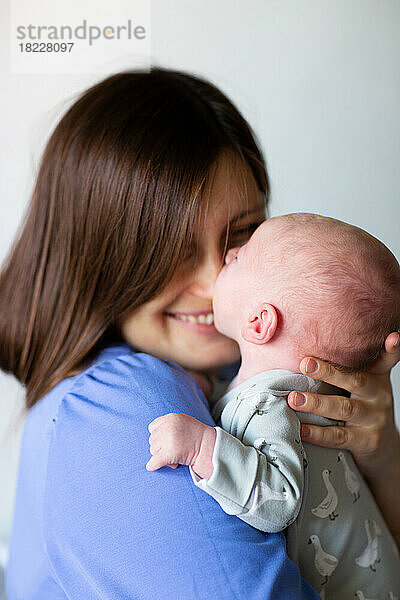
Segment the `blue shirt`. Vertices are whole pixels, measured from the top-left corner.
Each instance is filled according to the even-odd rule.
[[[205,398],[196,382],[179,366],[133,350],[127,343],[105,349],[83,373],[62,381],[30,410],[24,429],[7,575],[8,600],[143,600],[171,598],[175,600],[267,600],[292,599],[317,600],[316,593],[301,579],[297,567],[285,554],[285,537],[281,534],[265,534],[223,512],[215,500],[194,486],[187,466],[173,470],[167,467],[148,473],[145,466],[150,457],[148,424],[159,415],[174,412],[187,413],[214,427]]]

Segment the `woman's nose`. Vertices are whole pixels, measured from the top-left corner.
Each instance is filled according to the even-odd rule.
[[[231,248],[227,253],[225,259],[225,264],[229,265],[235,258],[236,257],[239,250],[238,246],[234,248]]]
[[[194,294],[201,297],[211,299],[212,297],[215,283],[222,266],[222,261],[220,257],[212,257],[210,256],[198,264],[193,274],[192,283],[190,286],[190,291]]]

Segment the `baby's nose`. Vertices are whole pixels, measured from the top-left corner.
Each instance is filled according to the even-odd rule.
[[[237,255],[239,248],[231,248],[227,253],[225,259],[225,263],[228,265],[234,260]]]

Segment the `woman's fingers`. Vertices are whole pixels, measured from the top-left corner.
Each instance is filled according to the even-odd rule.
[[[343,426],[330,426],[324,427],[302,424],[301,427],[301,436],[303,441],[327,447],[339,447],[344,449],[350,446],[354,446],[353,433],[351,429]]]
[[[385,348],[374,365],[364,372],[348,373],[338,370],[332,365],[321,360],[310,357],[303,359],[300,365],[301,372],[317,380],[326,382],[350,392],[350,398],[342,396],[327,396],[305,392],[291,392],[288,398],[289,405],[295,410],[312,413],[338,421],[344,421],[343,425],[335,425],[324,427],[306,424],[302,425],[302,439],[307,442],[327,447],[350,449],[362,472],[370,477],[376,477],[377,470],[384,469],[399,438],[394,422],[392,389],[390,382],[390,370],[400,359],[400,338],[398,332],[393,332],[385,339]]]
[[[295,410],[314,414],[339,421],[349,422],[355,424],[370,423],[372,406],[365,410],[365,406],[363,402],[357,399],[338,396],[321,395],[305,392],[291,392],[288,397],[288,401],[291,408]]]
[[[376,363],[365,372],[346,373],[338,370],[332,365],[321,360],[310,357],[304,358],[300,364],[300,371],[304,374],[318,380],[326,382],[356,394],[367,397],[375,394],[376,390],[371,388],[371,384],[376,383],[374,379],[368,376],[368,374],[387,374],[400,360],[400,336],[398,332],[393,332],[385,339],[385,347]]]
[[[393,332],[385,339],[385,350],[383,350],[379,358],[369,370],[371,373],[382,374],[388,373],[397,363],[400,359],[400,336],[398,332]]]
[[[326,447],[346,449],[350,450],[359,457],[364,456],[366,457],[372,455],[377,449],[380,442],[380,438],[378,432],[371,430],[368,436],[364,435],[360,435],[360,429],[357,427],[333,426],[322,427],[308,424],[301,424],[301,437],[304,442],[310,443]]]
[[[346,390],[350,392],[369,396],[368,390],[370,379],[365,372],[346,373],[338,370],[332,365],[321,360],[310,357],[307,357],[300,362],[300,369],[302,373],[315,379],[329,383],[335,386]]]
[[[398,354],[400,358],[400,332],[392,332],[392,333],[388,335],[385,341],[385,350],[389,353],[398,353]]]

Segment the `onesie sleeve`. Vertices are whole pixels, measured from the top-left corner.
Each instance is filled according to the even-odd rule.
[[[69,600],[126,600],[156,598],[211,600],[266,600],[271,599],[316,600],[317,596],[300,576],[297,566],[286,556],[284,535],[266,535],[223,513],[213,499],[193,485],[187,466],[173,470],[167,467],[149,473],[145,466],[150,457],[148,424],[158,415],[181,411],[214,426],[206,400],[197,384],[179,367],[143,354],[131,352],[111,359],[88,369],[64,395],[53,419],[44,498],[43,537],[49,566],[54,580]]]
[[[242,392],[242,400],[227,423],[228,431],[216,426],[217,434],[212,460],[214,469],[209,479],[202,479],[190,468],[190,473],[195,484],[214,498],[227,513],[235,515],[247,523],[264,532],[279,532],[289,526],[296,518],[300,510],[304,483],[303,466],[304,452],[300,437],[300,422],[295,412],[287,404],[285,397],[267,392],[248,395]],[[221,416],[223,422],[225,408]]]

